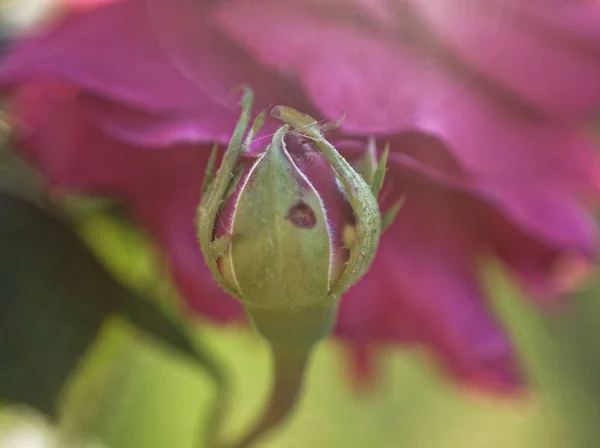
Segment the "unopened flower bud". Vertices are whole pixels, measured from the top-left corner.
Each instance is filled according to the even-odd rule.
[[[199,235],[202,250],[213,273],[224,289],[241,300],[260,331],[268,338],[286,338],[285,331],[294,327],[292,321],[303,314],[314,319],[321,312],[307,311],[307,307],[323,307],[331,317],[321,319],[328,328],[318,332],[321,339],[332,326],[339,295],[363,276],[374,256],[381,231],[381,220],[374,192],[323,136],[312,118],[280,105],[271,114],[286,123],[274,134],[270,143],[261,153],[249,152],[249,143],[265,118],[261,114],[246,136],[252,94],[246,91],[241,118],[218,171],[208,184],[198,213]],[[289,325],[274,330],[272,321],[285,322],[290,317]]]
[[[382,228],[382,222],[376,199],[383,181],[387,151],[378,163],[373,162],[368,184],[322,135],[323,128],[310,117],[290,108],[277,105],[270,114],[285,123],[273,136],[269,145],[259,154],[250,151],[250,142],[265,118],[261,113],[247,135],[252,98],[251,91],[246,91],[242,103],[242,114],[214,179],[212,173],[216,152],[211,155],[201,204],[198,210],[198,234],[202,251],[215,278],[226,291],[240,299],[257,329],[270,342],[274,360],[274,386],[269,404],[255,426],[233,447],[246,448],[262,435],[280,423],[293,409],[302,385],[305,367],[315,344],[330,333],[335,321],[339,296],[365,273],[374,257]]]
[[[227,246],[217,261],[223,279],[242,301],[248,304],[269,308],[291,308],[322,303],[328,299],[331,288],[340,278],[349,255],[342,238],[345,226],[354,226],[354,217],[350,205],[336,180],[333,172],[324,157],[309,144],[304,142],[285,125],[275,133],[269,146],[256,160],[244,159],[244,174],[233,193],[228,197],[215,222],[215,236],[227,242]]]

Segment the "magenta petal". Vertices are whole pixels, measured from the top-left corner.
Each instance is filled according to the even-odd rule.
[[[597,194],[600,176],[600,164],[592,141],[574,124],[558,122],[541,118],[527,113],[499,100],[483,97],[476,91],[464,91],[460,100],[444,104],[427,125],[431,133],[438,136],[456,156],[460,163],[470,175],[474,187],[493,200],[512,219],[527,231],[558,245],[569,246],[588,254],[595,252],[596,238],[595,224],[581,204],[582,193]]]
[[[238,116],[238,108],[234,93],[230,92],[228,107],[211,100],[214,93],[206,93],[187,79],[163,51],[149,22],[143,1],[125,1],[74,15],[48,33],[16,45],[4,60],[0,69],[0,84],[6,87],[35,80],[56,79],[71,83],[90,93],[85,99],[86,112],[105,132],[129,143],[154,147],[173,143],[216,140],[227,141]],[[106,29],[128,29],[127,34],[102,32]]]
[[[130,146],[109,137],[89,122],[81,101],[81,95],[75,87],[57,83],[41,83],[23,86],[13,93],[16,118],[25,124],[26,133],[19,144],[46,176],[46,180],[51,188],[65,191],[114,196],[124,201],[128,211],[155,239],[166,255],[173,278],[192,309],[222,321],[239,317],[241,313],[239,305],[219,289],[205,264],[196,241],[194,222],[195,209],[199,199],[202,179],[210,148],[198,145],[177,146],[152,150]]]
[[[390,133],[414,124],[428,100],[442,101],[437,88],[432,99],[429,85],[437,83],[440,75],[430,61],[425,61],[412,53],[405,44],[376,31],[359,29],[351,23],[337,22],[315,14],[300,2],[282,4],[273,0],[260,0],[253,2],[225,2],[217,14],[219,22],[228,33],[268,66],[290,73],[298,77],[311,99],[329,119],[337,119],[346,111],[347,116],[341,127],[352,132],[381,133]]]
[[[503,184],[489,175],[496,190],[484,183],[485,177],[474,176],[461,169],[449,148],[433,137],[417,133],[403,133],[391,140],[390,168],[382,195],[383,209],[389,206],[399,197],[406,194],[409,199],[423,195],[445,195],[445,207],[451,207],[454,213],[471,226],[471,240],[485,251],[492,250],[504,260],[537,298],[553,298],[567,291],[586,270],[582,268],[592,262],[597,252],[597,233],[594,221],[566,185],[562,190],[550,182],[546,185],[535,176],[520,175],[514,178],[510,169]],[[345,141],[337,145],[348,158],[359,157],[361,145],[355,142]]]
[[[87,118],[80,100],[80,93],[77,88],[63,83],[51,82],[41,82],[24,85],[14,89],[11,96],[11,109],[20,132],[18,145],[44,174],[46,181],[55,188],[99,194],[118,194],[131,187],[143,179],[143,168],[137,161],[137,153],[126,149],[119,143],[109,139],[92,125]],[[133,173],[132,166],[139,168]],[[84,153],[80,148],[87,148]]]
[[[534,234],[530,234],[515,226],[504,216],[494,209],[485,210],[477,206],[481,228],[479,236],[486,246],[490,247],[497,256],[506,263],[516,278],[520,280],[530,294],[542,304],[554,303],[559,299],[563,299],[563,294],[571,292],[588,273],[593,260],[585,251],[578,251],[568,246],[562,246],[549,244],[547,239],[539,238]]]
[[[208,100],[198,106],[195,110],[160,113],[153,113],[140,109],[133,108],[91,95],[83,95],[82,101],[89,119],[105,133],[120,141],[145,148],[152,149],[164,148],[174,144],[208,142],[218,141],[225,144],[229,141],[237,117],[230,111]]]
[[[449,147],[433,137],[415,133],[404,133],[391,140],[390,166],[398,170],[396,175],[388,177],[388,183],[402,189],[413,182],[412,190],[431,188],[421,180],[425,177],[439,186],[470,198],[471,203],[479,203],[477,215],[492,213],[506,227],[516,228],[515,232],[554,251],[570,251],[591,260],[597,253],[597,230],[595,222],[583,205],[580,198],[583,192],[596,189],[594,176],[599,167],[592,145],[574,132],[566,133],[558,129],[537,128],[537,133],[522,134],[523,146],[519,140],[512,141],[498,132],[485,133],[487,129],[480,127],[467,134],[468,123],[459,123],[456,134],[447,134],[461,146]],[[477,141],[490,141],[487,151],[481,151]],[[489,244],[491,231],[481,237]],[[572,149],[568,156],[563,152],[567,145]],[[454,153],[462,158],[459,168]],[[528,250],[516,250],[526,257]],[[394,191],[396,197],[407,191]],[[466,139],[466,135],[475,135],[474,139]],[[392,194],[384,190],[385,198]],[[503,239],[503,245],[512,241]]]
[[[127,198],[134,192],[147,190],[151,185],[168,185],[185,170],[195,169],[195,175],[202,177],[207,148],[202,146],[184,146],[184,150],[172,151],[170,147],[163,147],[155,150],[128,145],[107,135],[89,118],[88,95],[73,86],[55,82],[38,82],[16,87],[11,94],[11,111],[20,127],[19,145],[43,172],[47,181],[52,187],[91,194],[113,195]]]
[[[431,32],[437,35],[444,44],[452,47],[474,69],[543,110],[562,115],[584,114],[600,104],[600,3],[587,0],[574,0],[567,2],[561,0],[533,1],[492,0],[484,1],[462,0],[420,0],[413,3],[427,21]]]
[[[133,214],[155,239],[166,255],[167,265],[170,270],[176,285],[184,298],[189,309],[195,313],[208,316],[220,322],[243,319],[244,314],[238,301],[225,293],[216,282],[206,264],[197,242],[195,223],[196,208],[200,198],[202,176],[197,172],[189,170],[181,173],[181,178],[168,188],[163,185],[157,185],[152,192],[142,192],[130,202],[130,208]]]
[[[143,1],[124,1],[73,15],[48,33],[17,45],[3,62],[0,77],[3,83],[14,82],[43,77],[65,80],[106,97],[156,112],[193,108],[204,100],[205,96],[184,77],[161,51],[152,28],[147,20]],[[113,29],[123,29],[127,33],[104,32]]]
[[[228,32],[267,64],[296,73],[315,102],[329,117],[337,117],[344,109],[348,114],[342,129],[357,133],[392,132],[408,128],[427,132],[436,136],[451,149],[465,170],[471,175],[473,184],[486,196],[495,198],[497,204],[520,225],[558,245],[573,245],[576,249],[592,253],[596,237],[593,223],[579,204],[578,194],[585,191],[598,192],[600,167],[591,142],[577,129],[578,123],[560,122],[535,115],[482,84],[448,71],[442,60],[433,63],[384,34],[343,22],[338,23],[302,8],[263,0],[249,6],[245,3],[226,3],[218,16]]]
[[[254,90],[256,101],[255,105],[256,111],[276,103],[289,105],[316,116],[316,111],[303,95],[298,95],[299,87],[295,79],[278,72],[269,70],[235,43],[218,28],[211,8],[200,2],[177,0],[173,2],[166,2],[162,0],[128,0],[147,5],[147,13],[155,39],[159,42],[163,51],[186,77],[214,100],[237,110],[238,106],[235,100],[234,89],[239,89],[243,85],[249,85]]]
[[[182,127],[189,126],[191,117],[196,116],[199,125],[207,128],[216,127],[228,112],[232,116],[226,121],[235,123],[239,109],[235,88],[246,82],[254,88],[264,107],[270,100],[276,103],[279,92],[281,100],[289,98],[288,104],[297,103],[304,111],[312,109],[304,102],[299,101],[293,93],[297,88],[293,82],[274,74],[270,74],[211,26],[211,22],[201,10],[193,18],[194,33],[186,35],[186,24],[185,3],[177,8],[167,8],[173,14],[165,14],[157,26],[150,21],[147,0],[125,0],[113,4],[72,15],[46,34],[17,44],[3,61],[0,71],[0,84],[8,85],[38,78],[60,79],[74,84],[108,101],[119,102],[131,108],[140,109],[149,114],[168,116],[171,122],[183,121]],[[193,53],[190,57],[191,73],[178,64],[178,55],[171,52],[171,47],[163,41],[177,38],[193,40]],[[124,29],[126,33],[103,32],[111,29]],[[174,14],[177,23],[168,22]],[[119,117],[110,117],[113,124]]]
[[[353,0],[349,2],[348,0],[313,0],[315,7],[320,7],[327,6],[332,8],[332,14],[338,17],[345,12],[355,18],[364,16],[381,24],[393,26],[394,16],[396,6],[388,0]]]
[[[596,253],[597,235],[596,223],[589,213],[572,194],[566,193],[565,189],[552,185],[542,185],[531,183],[516,183],[512,185],[502,185],[501,194],[502,205],[507,215],[517,222],[521,228],[540,239],[545,240],[555,245],[564,247],[588,257],[594,257]]]
[[[356,288],[351,289],[343,299],[337,332],[358,343],[376,340],[391,342],[411,340],[430,346],[442,357],[445,367],[458,377],[475,387],[500,392],[515,390],[522,381],[516,365],[515,355],[506,335],[494,321],[484,302],[484,296],[475,277],[475,253],[468,223],[463,222],[452,210],[444,207],[444,201],[421,196],[411,199],[392,230],[384,238],[373,268]]]

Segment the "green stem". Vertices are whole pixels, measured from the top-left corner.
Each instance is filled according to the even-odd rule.
[[[254,426],[242,439],[233,444],[228,448],[245,448],[249,447],[267,433],[278,426],[289,417],[296,407],[302,389],[306,367],[312,351],[313,346],[303,347],[292,347],[272,343],[271,347],[273,359],[273,370],[274,382],[268,404],[262,416]]]
[[[281,424],[294,410],[302,390],[306,368],[313,350],[317,343],[329,334],[334,324],[337,310],[337,300],[331,299],[322,304],[290,309],[267,309],[246,304],[246,310],[252,319],[256,328],[270,344],[273,358],[273,384],[269,400],[265,410],[259,420],[246,434],[242,439],[227,448],[247,448],[264,435]]]

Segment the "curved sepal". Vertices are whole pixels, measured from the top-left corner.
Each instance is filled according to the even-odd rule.
[[[225,152],[222,162],[213,180],[202,199],[197,212],[197,221],[198,237],[203,254],[214,277],[229,294],[237,296],[236,292],[229,287],[222,277],[217,265],[217,257],[213,250],[212,243],[215,220],[230,187],[232,179],[236,179],[236,167],[239,159],[245,149],[244,136],[248,127],[253,101],[253,92],[249,89],[245,89],[242,99],[242,111],[232,137]]]
[[[336,176],[344,188],[350,202],[356,218],[356,243],[350,250],[350,256],[340,280],[330,288],[330,295],[337,297],[361,278],[367,271],[375,255],[381,232],[381,218],[377,202],[369,186],[364,180],[324,137],[321,131],[321,127],[315,119],[292,108],[285,106],[276,106],[271,110],[271,115],[289,125],[298,133],[308,138],[316,149],[321,152],[333,169]]]

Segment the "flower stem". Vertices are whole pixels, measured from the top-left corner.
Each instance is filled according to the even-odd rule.
[[[268,403],[264,412],[255,425],[246,434],[242,439],[226,448],[247,448],[264,435],[281,424],[294,410],[302,390],[306,368],[314,349],[318,342],[329,334],[334,324],[337,310],[337,303],[334,299],[322,304],[291,309],[268,309],[246,305],[246,310],[251,317],[257,329],[270,344],[273,362],[273,384]]]
[[[271,430],[275,428],[289,416],[295,408],[302,389],[306,367],[310,358],[313,346],[300,347],[272,344],[271,348],[273,360],[273,370],[274,382],[268,404],[262,416],[243,438],[228,448],[247,448]]]

